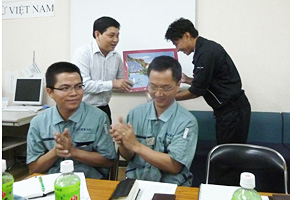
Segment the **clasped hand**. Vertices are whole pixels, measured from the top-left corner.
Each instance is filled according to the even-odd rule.
[[[135,150],[140,144],[137,139],[134,132],[133,127],[128,123],[129,124],[124,123],[124,121],[122,117],[120,117],[118,123],[112,125],[112,129],[110,129],[110,132],[111,136],[117,144],[124,146],[125,148],[135,152]]]
[[[67,128],[65,128],[62,134],[58,133],[55,133],[54,137],[55,143],[56,141],[55,149],[56,155],[60,157],[65,158],[71,157],[73,146],[71,136]]]

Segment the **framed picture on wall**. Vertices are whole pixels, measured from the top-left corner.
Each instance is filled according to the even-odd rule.
[[[159,49],[143,50],[127,51],[123,51],[124,69],[125,77],[133,82],[133,86],[131,92],[146,92],[149,80],[147,74],[148,67],[152,60],[156,57],[164,55],[174,57],[172,58],[178,59],[176,49],[172,48],[170,49]]]

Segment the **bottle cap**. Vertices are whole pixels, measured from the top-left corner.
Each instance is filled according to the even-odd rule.
[[[254,189],[255,187],[255,178],[254,174],[253,174],[249,172],[243,172],[242,174],[241,172],[240,179],[240,186],[247,189]]]
[[[60,171],[62,173],[68,173],[73,172],[74,168],[73,161],[71,160],[65,160],[61,162]]]
[[[7,167],[6,164],[6,160],[2,159],[2,173],[6,171]]]

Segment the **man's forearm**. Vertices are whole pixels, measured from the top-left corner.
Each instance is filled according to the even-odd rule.
[[[190,90],[183,90],[185,91],[181,91],[176,94],[175,99],[178,101],[182,100],[186,100],[196,98],[200,96],[196,95],[195,95],[190,92],[188,91]]]
[[[114,160],[112,160],[105,158],[98,153],[96,152],[90,152],[76,148],[73,148],[72,152],[71,150],[71,158],[87,165],[97,167],[112,167],[114,163]]]
[[[131,160],[133,158],[134,154],[135,153],[125,148],[124,146],[120,145],[119,147],[119,151],[122,157],[126,159],[127,160]]]
[[[55,148],[53,148],[48,152],[40,157],[35,161],[31,163],[28,165],[29,171],[30,174],[37,173],[43,173],[47,171],[55,163],[59,157],[56,155]]]
[[[183,166],[183,165],[176,161],[171,158],[169,154],[164,153],[155,151],[148,147],[144,145],[141,145],[141,146],[136,153],[146,161],[157,168],[161,170],[169,173],[176,174],[180,172],[182,170]]]

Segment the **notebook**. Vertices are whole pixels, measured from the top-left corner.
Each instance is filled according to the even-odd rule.
[[[17,195],[21,196],[25,198],[31,198],[44,196],[50,193],[54,192],[54,183],[55,179],[61,174],[52,174],[48,175],[45,175],[32,177],[28,179],[20,181],[14,183],[13,188],[13,193]],[[40,176],[42,178],[42,182],[41,184]],[[43,189],[42,184],[43,183],[44,187]]]
[[[36,199],[47,200],[53,200],[55,199],[54,192],[54,182],[57,177],[62,173],[55,173],[57,174],[41,175],[43,184],[44,186],[44,192],[42,189],[42,185],[39,179],[40,176],[31,177],[31,178],[16,182],[14,182],[13,189],[14,196],[15,195],[20,196],[26,198],[32,198],[39,197]],[[83,172],[75,172],[75,174],[79,176],[81,180],[80,191],[80,200],[90,200],[90,197],[87,188],[85,177]]]

